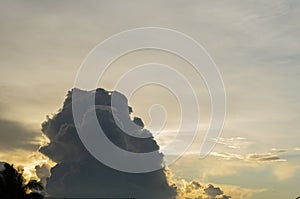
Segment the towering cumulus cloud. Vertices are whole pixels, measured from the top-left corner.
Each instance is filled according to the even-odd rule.
[[[193,199],[227,199],[231,197],[225,195],[221,189],[212,185],[204,186],[196,181],[187,182],[173,178],[170,170],[163,168],[152,172],[144,173],[128,173],[116,170],[105,165],[92,156],[81,142],[74,123],[72,111],[72,103],[78,103],[80,106],[80,126],[87,127],[85,133],[89,133],[92,114],[91,110],[95,110],[99,122],[107,138],[117,146],[125,150],[136,153],[145,153],[154,151],[158,151],[159,147],[149,131],[143,128],[144,126],[143,121],[138,117],[131,118],[132,108],[128,106],[127,98],[123,95],[117,92],[109,92],[102,89],[98,89],[94,91],[86,91],[74,89],[68,93],[62,108],[54,115],[42,124],[42,131],[50,140],[49,144],[40,148],[40,151],[58,164],[51,169],[51,177],[46,180],[49,175],[48,170],[46,165],[36,167],[37,176],[46,184],[46,190],[50,196],[63,197],[80,197],[117,198],[161,199],[184,199],[188,198]],[[163,155],[158,152],[154,164],[163,165]],[[130,135],[123,132],[119,127],[120,125],[132,131]],[[72,92],[79,92],[78,98],[73,99]],[[94,105],[85,102],[90,102],[90,97],[95,97]],[[112,96],[116,96],[117,103],[111,103]],[[134,135],[149,135],[146,137],[140,138],[133,136]],[[113,113],[117,112],[118,117],[114,118]]]
[[[83,145],[77,133],[74,123],[72,113],[72,102],[85,104],[81,106],[82,118],[82,126],[88,125],[91,107],[95,107],[98,120],[105,134],[109,140],[119,147],[131,152],[140,153],[155,151],[160,149],[153,137],[143,138],[139,138],[131,136],[121,131],[114,119],[112,113],[112,109],[118,109],[121,116],[118,122],[128,125],[130,122],[135,124],[134,133],[141,134],[150,134],[150,132],[144,129],[142,120],[138,118],[131,118],[129,114],[133,111],[128,105],[126,97],[119,93],[115,92],[111,93],[102,89],[97,89],[96,91],[84,91],[78,89],[74,89],[68,93],[62,108],[57,113],[42,124],[42,131],[50,140],[49,144],[39,150],[58,164],[51,169],[51,176],[47,181],[46,189],[49,195],[55,196],[76,197],[130,198],[158,198],[167,199],[176,197],[177,191],[175,187],[169,185],[165,169],[162,169],[146,173],[128,173],[119,171],[111,168],[101,163],[90,154]],[[92,96],[92,92],[95,94],[95,106],[83,103],[87,99]],[[117,107],[111,106],[111,98],[112,94],[118,96],[119,103]],[[72,100],[72,92],[80,92],[80,97]],[[161,154],[157,164],[163,164],[163,157]]]

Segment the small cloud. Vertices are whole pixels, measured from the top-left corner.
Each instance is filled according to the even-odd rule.
[[[35,166],[35,169],[37,177],[38,177],[43,185],[44,186],[46,186],[46,182],[47,178],[49,178],[51,175],[50,171],[51,167],[49,164],[43,163],[45,164]]]
[[[207,188],[204,189],[205,194],[209,196],[210,197],[215,198],[215,197],[223,194],[223,191],[218,187],[214,187],[213,185],[209,184]]]
[[[270,153],[266,153],[264,154],[250,154],[246,156],[246,160],[248,161],[255,162],[265,162],[282,161],[287,161],[285,160],[280,158],[277,154]]]

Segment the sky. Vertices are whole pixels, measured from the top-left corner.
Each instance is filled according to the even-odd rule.
[[[35,164],[46,160],[35,152],[45,140],[41,133],[41,123],[46,120],[46,116],[56,112],[61,107],[67,91],[73,87],[77,71],[88,53],[98,44],[114,34],[133,28],[153,26],[172,29],[185,33],[201,44],[209,53],[218,67],[226,88],[227,104],[226,120],[221,136],[211,154],[203,159],[199,159],[199,148],[209,121],[210,111],[209,96],[202,79],[193,71],[188,63],[169,53],[152,50],[145,50],[134,52],[122,57],[110,66],[98,85],[112,91],[116,82],[124,72],[137,65],[152,62],[168,64],[187,76],[200,100],[199,104],[201,117],[199,135],[185,155],[170,166],[175,176],[188,180],[196,179],[201,182],[218,184],[233,195],[242,192],[247,195],[235,197],[260,199],[277,198],[294,198],[300,194],[298,185],[300,180],[300,134],[299,111],[300,69],[299,65],[300,41],[299,35],[300,1],[293,0],[240,1],[236,0],[224,1],[81,1],[74,0],[70,1],[9,1],[1,0],[0,13],[0,65],[1,69],[0,78],[0,144],[0,159],[33,168]],[[153,132],[158,127],[150,124],[152,115],[148,111],[152,103],[164,105],[167,120],[162,132],[167,132],[157,139],[161,146],[166,145],[178,127],[179,115],[178,102],[171,93],[156,85],[150,85],[136,91],[128,103],[134,108],[134,113],[142,118]]]

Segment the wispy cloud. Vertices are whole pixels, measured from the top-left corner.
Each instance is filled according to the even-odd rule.
[[[217,152],[213,152],[211,153],[210,154],[210,155],[222,158],[228,160],[237,159],[241,159],[239,160],[243,159],[243,156],[241,155],[236,154],[232,153],[227,153],[223,152],[219,153]]]
[[[244,137],[233,137],[227,138],[221,137],[216,140],[217,145],[218,144],[220,144],[232,149],[237,149],[249,147],[248,146],[252,143]]]
[[[260,153],[262,154],[256,153],[244,155],[241,155],[233,153],[219,152],[213,152],[209,155],[221,158],[225,160],[241,160],[251,162],[261,163],[262,162],[269,162],[286,161],[286,160],[277,155],[277,152],[273,153]]]
[[[1,152],[7,152],[13,150],[21,150],[36,151],[41,143],[42,138],[42,134],[28,128],[20,122],[3,119],[0,118],[0,143],[1,141],[0,148]]]
[[[286,161],[285,159],[281,159],[277,154],[267,153],[263,154],[248,154],[246,157],[246,161],[255,162],[269,162],[282,161]]]

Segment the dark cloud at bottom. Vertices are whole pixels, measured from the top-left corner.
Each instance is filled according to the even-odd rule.
[[[40,151],[58,164],[51,169],[51,177],[47,179],[47,183],[46,190],[50,196],[61,197],[82,197],[127,198],[158,199],[185,198],[191,198],[184,195],[191,193],[193,189],[200,189],[204,192],[193,198],[229,198],[219,189],[211,185],[204,187],[195,181],[191,182],[189,186],[179,187],[169,179],[168,172],[164,168],[156,171],[145,173],[128,173],[119,171],[111,168],[103,164],[94,158],[86,149],[81,142],[77,133],[74,123],[72,113],[72,103],[80,103],[81,107],[82,120],[80,126],[88,125],[89,121],[90,109],[93,104],[85,104],[86,100],[92,96],[92,92],[94,92],[96,112],[98,120],[107,138],[117,146],[131,152],[140,153],[158,151],[159,147],[153,137],[143,138],[136,138],[125,133],[117,126],[112,114],[112,109],[117,108],[120,116],[117,121],[124,125],[134,126],[133,132],[139,134],[150,134],[150,132],[143,128],[143,124],[141,119],[137,118],[132,119],[130,115],[132,108],[128,106],[128,102],[125,96],[117,92],[109,92],[99,88],[95,91],[84,91],[77,89],[69,91],[62,107],[59,112],[42,124],[42,131],[50,140],[49,144],[40,148]],[[118,107],[111,107],[111,95],[117,96],[118,102]],[[163,164],[163,156],[161,153],[156,164]],[[78,92],[78,98],[72,99],[72,92]],[[38,168],[40,173],[42,168]],[[138,125],[131,125],[134,123]]]

